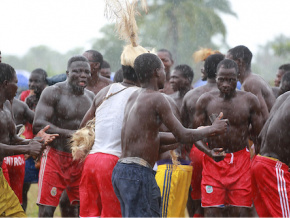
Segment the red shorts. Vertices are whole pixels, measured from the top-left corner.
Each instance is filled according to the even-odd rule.
[[[258,155],[254,157],[251,168],[253,197],[255,207],[259,217],[289,217],[290,215],[289,207],[290,187],[290,174],[288,171],[288,166],[280,161],[273,160],[269,158]]]
[[[251,179],[250,166],[250,154],[246,148],[234,153],[228,153],[223,161],[216,162],[211,158],[206,155],[204,157],[202,177],[202,207],[220,207],[229,206],[248,207],[252,206]]]
[[[84,163],[84,167],[80,184],[80,217],[95,217],[99,216],[104,217],[122,217],[120,203],[114,191],[111,179],[113,170],[119,158],[117,156],[103,153],[97,153],[93,154],[89,154],[86,158]]]
[[[23,187],[25,172],[25,159],[23,154],[19,155],[17,155],[5,157],[4,160],[7,166],[9,177],[10,182],[10,186],[15,193],[19,200],[20,204],[22,204],[22,197]]]
[[[2,163],[2,166],[1,166],[3,174],[5,178],[9,185],[10,187],[10,180],[8,172],[8,169],[6,164],[4,160]]]
[[[73,161],[72,155],[70,153],[59,151],[51,147],[47,147],[43,154],[41,161],[38,184],[39,188],[38,194],[37,203],[38,204],[56,207],[59,203],[60,196],[65,188],[71,204],[78,203],[79,199],[79,186],[82,170],[84,165],[78,161]]]
[[[191,197],[193,200],[197,200],[201,199],[201,183],[202,177],[203,161],[203,157],[205,154],[197,148],[196,147],[194,144],[193,146],[190,153],[191,164],[193,167],[192,177],[191,184],[192,189],[191,193]]]

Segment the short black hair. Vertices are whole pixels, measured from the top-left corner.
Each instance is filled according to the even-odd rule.
[[[183,77],[190,80],[189,81],[191,84],[194,77],[194,73],[193,69],[189,66],[185,64],[181,64],[183,65],[178,65],[173,69],[180,71]]]
[[[108,68],[110,68],[110,65],[107,61],[103,60],[101,67],[101,69]]]
[[[280,66],[279,69],[279,70],[290,71],[290,64],[284,64]]]
[[[95,50],[86,50],[88,51],[84,51],[91,54],[92,60],[92,61],[100,63],[100,66],[102,66],[103,62],[103,55],[99,52]]]
[[[153,74],[154,70],[161,67],[162,65],[162,63],[160,59],[157,55],[150,53],[145,53],[140,55],[135,59],[134,64],[134,68],[138,78],[141,83],[145,82],[150,80]]]
[[[237,46],[229,50],[228,53],[232,54],[233,60],[236,60],[240,58],[246,63],[247,69],[250,69],[251,65],[252,55],[251,51],[245,46],[243,45],[241,45]]]
[[[122,72],[123,78],[136,82],[138,81],[138,78],[134,69],[130,66],[126,66],[122,65]]]
[[[41,68],[38,68],[34,70],[30,73],[32,74],[33,73],[38,74],[42,76],[44,81],[46,82],[44,83],[48,83],[47,80],[47,72]]]
[[[225,59],[223,60],[218,64],[216,72],[218,72],[221,67],[226,68],[224,69],[228,69],[235,68],[236,72],[237,75],[239,71],[238,70],[238,66],[236,62],[230,59]]]
[[[85,57],[81,55],[77,55],[72,57],[68,60],[67,66],[67,70],[68,70],[72,63],[77,61],[81,61],[89,63],[88,59]]]
[[[283,81],[288,81],[286,82],[290,83],[290,71],[286,71],[288,72],[285,72],[283,76],[282,75],[281,83],[285,82]]]
[[[173,59],[173,57],[170,51],[166,49],[162,48],[164,49],[160,49],[156,52],[164,52],[168,53],[169,56],[172,61]]]
[[[213,54],[209,56],[208,56],[205,61],[204,66],[204,70],[207,74],[207,77],[210,78],[216,78],[217,68],[218,64],[223,60],[224,60],[225,56],[222,54]]]
[[[124,81],[123,80],[123,71],[121,67],[120,69],[116,71],[114,77],[113,82],[116,83]]]
[[[6,79],[8,82],[12,81],[13,78],[16,74],[15,69],[11,66],[8,64],[4,63],[0,63],[0,84],[4,84],[3,83]]]

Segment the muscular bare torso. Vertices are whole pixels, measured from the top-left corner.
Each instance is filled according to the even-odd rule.
[[[112,81],[100,75],[99,74],[99,78],[97,83],[93,85],[89,84],[86,88],[91,91],[96,95],[100,90],[109,85],[113,82]]]
[[[229,120],[229,124],[228,129],[226,133],[222,135],[208,138],[207,140],[210,148],[218,148],[222,147],[225,152],[229,153],[238,151],[243,149],[248,146],[249,128],[249,124],[254,124],[253,121],[256,111],[259,106],[257,99],[252,94],[241,91],[236,91],[235,96],[230,99],[225,99],[221,97],[219,91],[212,91],[201,96],[197,103],[197,107],[196,122],[200,125],[211,125],[209,117],[212,113],[217,115],[221,112],[223,112],[223,118]]]

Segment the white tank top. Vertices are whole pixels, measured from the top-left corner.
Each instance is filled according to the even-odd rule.
[[[95,113],[96,118],[95,125],[95,141],[90,154],[96,153],[98,152],[110,154],[120,157],[121,155],[121,132],[124,115],[124,110],[127,102],[132,93],[138,89],[138,87],[129,87],[104,101],[97,109]],[[126,87],[119,83],[115,83],[111,85],[111,86],[106,96],[118,92]]]

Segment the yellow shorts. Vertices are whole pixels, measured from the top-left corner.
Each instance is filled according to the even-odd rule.
[[[188,165],[183,165],[175,166],[172,164],[165,164],[161,165],[158,165],[157,172],[155,178],[158,185],[160,189],[162,198],[162,217],[185,217],[185,210],[188,198],[189,190],[191,182],[192,172],[192,166]]]
[[[17,197],[14,192],[11,188],[8,183],[4,177],[1,167],[0,170],[0,217],[6,217],[4,216],[11,217],[26,217],[26,215],[21,206]]]

